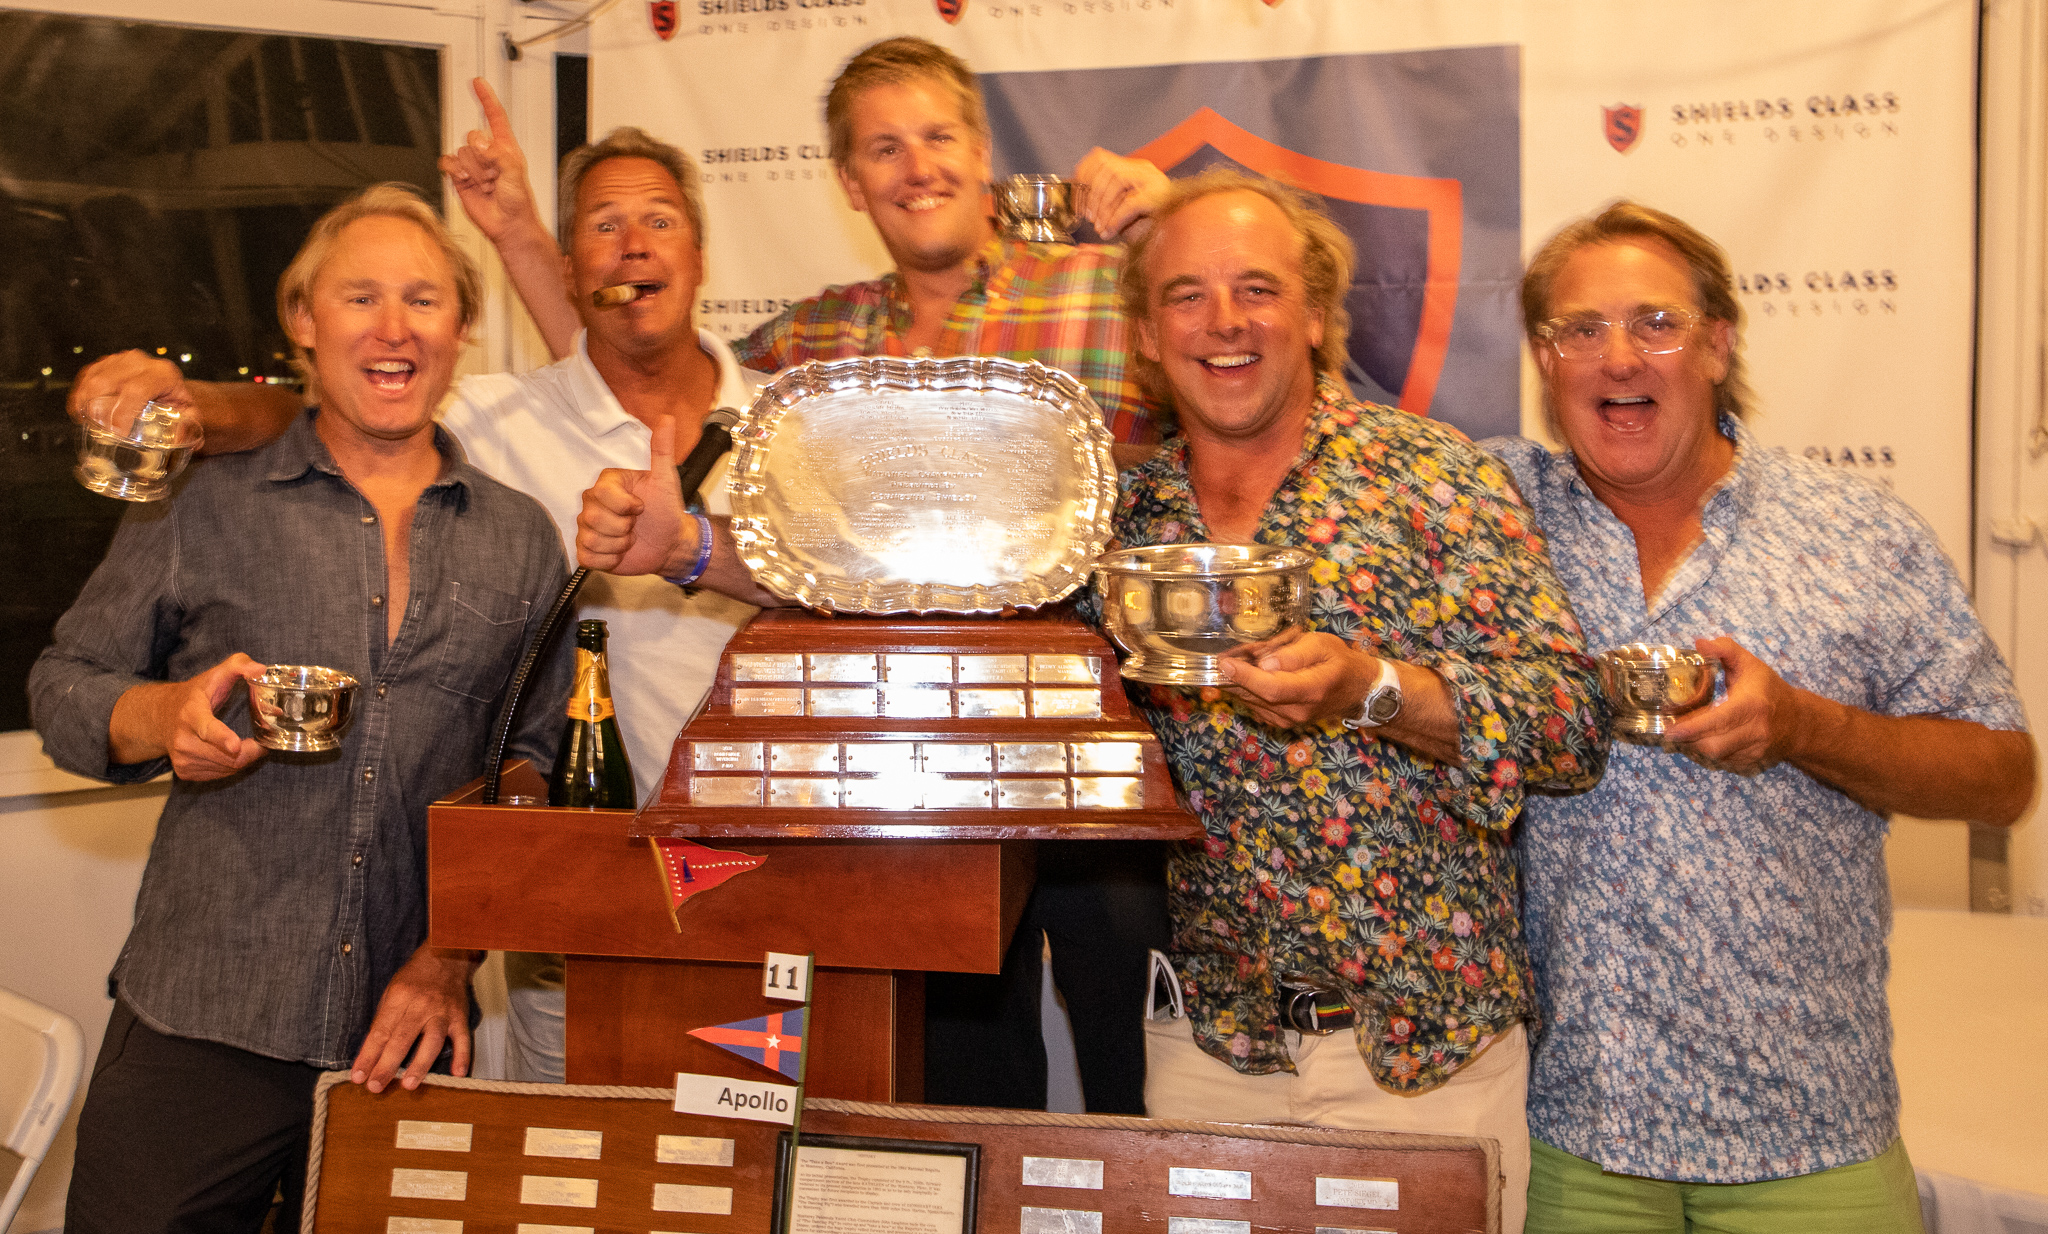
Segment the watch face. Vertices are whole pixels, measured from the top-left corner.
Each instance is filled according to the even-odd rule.
[[[1398,689],[1386,689],[1375,692],[1365,703],[1365,715],[1372,725],[1383,725],[1397,717],[1402,707],[1402,697]]]

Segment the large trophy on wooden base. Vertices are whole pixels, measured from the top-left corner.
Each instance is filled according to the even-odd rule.
[[[431,861],[435,944],[569,952],[569,1078],[576,1083],[667,1084],[678,1071],[746,1076],[746,1064],[688,1034],[690,1028],[774,1011],[760,987],[763,952],[815,955],[814,1020],[805,1048],[812,1096],[916,1101],[922,1093],[922,971],[996,972],[1031,886],[1033,840],[1194,838],[1201,828],[1177,805],[1157,741],[1126,703],[1109,643],[1057,604],[1084,584],[1107,539],[1116,479],[1100,415],[1078,382],[1057,370],[999,359],[862,359],[803,365],[766,386],[735,430],[729,492],[741,554],[762,587],[804,607],[765,611],[727,645],[705,706],[678,737],[658,795],[635,814],[486,807],[475,794],[435,806]],[[519,885],[469,852],[473,844],[524,854]]]

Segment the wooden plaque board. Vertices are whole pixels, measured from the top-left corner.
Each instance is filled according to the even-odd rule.
[[[431,1076],[419,1090],[372,1096],[337,1072],[323,1077],[318,1088],[303,1230],[429,1234],[511,1234],[523,1227],[562,1231],[713,1234],[769,1234],[779,1124],[676,1114],[665,1089],[519,1085]],[[1445,1234],[1499,1229],[1499,1155],[1492,1140],[1030,1112],[848,1103],[813,1099],[804,1106],[804,1133],[980,1144],[977,1229],[988,1234],[1059,1228],[1198,1234],[1341,1231]],[[1203,1177],[1242,1186],[1249,1200],[1170,1195],[1174,1169],[1219,1172]],[[1317,1202],[1331,1198],[1394,1200],[1391,1208]]]

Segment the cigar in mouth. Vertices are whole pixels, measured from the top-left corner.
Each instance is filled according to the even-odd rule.
[[[622,283],[601,288],[593,292],[591,298],[594,306],[600,308],[621,306],[633,302],[652,287],[643,288],[642,284],[630,283]]]

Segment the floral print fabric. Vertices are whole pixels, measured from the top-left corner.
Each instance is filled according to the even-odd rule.
[[[1751,777],[1708,770],[1670,751],[1616,741],[1605,781],[1583,797],[1530,800],[1522,838],[1526,925],[1545,1031],[1532,1056],[1528,1120],[1537,1139],[1617,1172],[1670,1180],[1738,1184],[1808,1173],[1875,1158],[1899,1135],[1886,989],[1890,903],[1883,853],[1888,821],[1787,763]],[[1741,424],[1723,416],[1721,430],[1738,445],[1734,467],[1702,508],[1704,539],[1646,608],[1633,535],[1580,480],[1573,459],[1520,439],[1491,439],[1550,533],[1554,559],[1595,650],[1640,640],[1689,647],[1700,637],[1729,635],[1796,687],[1884,715],[1936,714],[2011,730],[2025,727],[2010,675],[1928,527],[1903,503],[1869,481],[1761,448]]]
[[[1300,976],[1339,989],[1359,1014],[1356,1042],[1378,1082],[1396,1092],[1430,1090],[1532,1007],[1517,912],[1516,871],[1506,838],[1530,786],[1581,790],[1599,778],[1605,760],[1604,715],[1592,666],[1532,519],[1500,467],[1447,425],[1355,400],[1327,380],[1319,384],[1300,461],[1268,503],[1255,539],[1313,551],[1310,626],[1389,658],[1435,669],[1450,685],[1461,722],[1459,761],[1441,765],[1390,741],[1337,724],[1287,731],[1262,725],[1220,691],[1132,685],[1130,694],[1159,735],[1183,791],[1209,833],[1205,844],[1180,846],[1168,862],[1175,954],[1198,1044],[1246,1073],[1290,1069],[1275,978]],[[1185,440],[1176,436],[1154,460],[1126,475],[1114,531],[1127,547],[1208,538],[1187,476]]]

